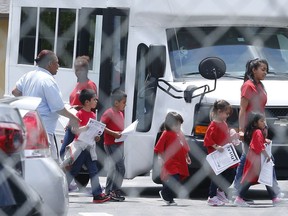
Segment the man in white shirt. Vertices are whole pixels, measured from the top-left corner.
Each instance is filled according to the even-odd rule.
[[[37,109],[41,117],[47,133],[48,133],[50,147],[52,158],[58,161],[59,157],[58,150],[54,133],[55,133],[56,126],[59,114],[64,116],[70,119],[70,124],[75,127],[78,127],[79,119],[73,114],[68,111],[64,106],[61,93],[57,83],[53,76],[56,75],[59,66],[58,59],[55,53],[49,50],[42,50],[38,55],[38,56],[35,60],[38,66],[36,69],[25,74],[16,82],[16,87],[12,91],[13,96],[30,96],[39,97],[42,99]]]

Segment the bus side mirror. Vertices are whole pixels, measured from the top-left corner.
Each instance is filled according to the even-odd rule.
[[[199,72],[204,78],[212,80],[215,80],[213,89],[210,89],[210,86],[206,85],[201,86],[197,87],[193,85],[187,87],[184,92],[184,99],[187,103],[191,103],[192,99],[196,97],[201,96],[210,92],[214,91],[216,88],[216,80],[224,75],[226,71],[226,66],[225,62],[221,59],[217,57],[207,57],[200,62],[199,67]],[[198,94],[194,94],[195,90],[196,91],[200,89],[204,92]]]
[[[148,72],[151,76],[152,77],[156,78],[156,79],[164,76],[164,74],[166,66],[166,47],[163,45],[150,45],[149,48],[147,58],[148,56]]]
[[[199,65],[198,70],[199,68],[199,72],[204,78],[212,80],[220,78],[225,74],[226,70],[226,66],[225,62],[221,59],[217,57],[207,57],[200,62]]]

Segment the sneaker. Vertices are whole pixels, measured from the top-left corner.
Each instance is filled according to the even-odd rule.
[[[125,200],[125,199],[126,198],[119,193],[114,192],[116,191],[111,191],[109,194],[109,196],[112,202],[113,201],[121,202]]]
[[[243,198],[244,201],[250,205],[253,205],[254,204],[254,200],[246,198]]]
[[[279,198],[284,198],[285,196],[286,195],[282,192],[281,192],[276,196]]]
[[[209,197],[207,201],[207,204],[211,206],[222,206],[226,204],[222,201],[216,196],[215,196],[212,198]]]
[[[68,188],[69,192],[73,192],[78,191],[78,188],[76,182],[75,183],[74,178],[69,185]]]
[[[237,196],[234,202],[234,206],[235,205],[239,207],[249,207],[250,205],[241,198],[242,197]]]
[[[168,205],[170,205],[170,201],[164,199],[162,195],[162,191],[160,189],[159,194],[160,196],[163,201]]]
[[[93,197],[93,203],[103,203],[110,200],[110,197],[106,195],[103,193],[102,193],[98,195]]]
[[[225,203],[229,203],[229,200],[228,200],[224,191],[219,191],[221,190],[217,189],[217,195],[218,199]]]
[[[282,198],[276,197],[272,199],[273,206],[277,206],[283,203],[284,201]]]
[[[164,199],[162,195],[162,191],[160,189],[159,194],[161,198],[167,205],[172,206],[177,206],[177,203],[173,200],[169,201]]]
[[[167,205],[172,206],[177,206],[177,203],[173,200],[168,202],[170,203]]]

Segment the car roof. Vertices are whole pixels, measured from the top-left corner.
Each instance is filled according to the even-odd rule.
[[[19,109],[32,110],[36,110],[40,103],[42,99],[38,97],[22,96],[18,97],[5,97],[1,99],[0,98],[0,103],[8,104]]]

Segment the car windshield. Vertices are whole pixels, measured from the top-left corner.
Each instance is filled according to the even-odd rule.
[[[242,77],[244,76],[246,62],[251,59],[258,58],[263,58],[267,60],[269,64],[269,72],[276,74],[286,74],[288,77],[288,30],[284,28],[234,27],[195,27],[189,28],[167,29],[168,45],[170,62],[174,78],[189,79],[193,76],[199,74],[198,65],[204,58],[214,56],[221,58],[226,64],[226,75]]]

